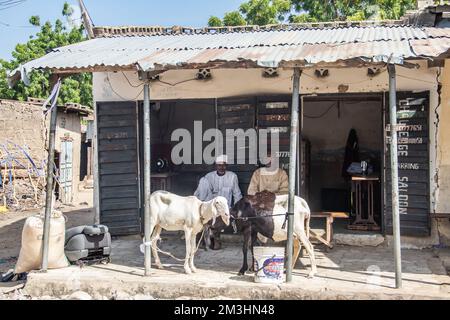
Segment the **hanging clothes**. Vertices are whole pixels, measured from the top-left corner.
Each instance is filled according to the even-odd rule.
[[[347,171],[347,170],[352,163],[356,162],[360,162],[359,146],[359,142],[356,130],[351,128],[348,138],[346,146],[345,151],[344,161],[342,171],[342,177],[346,179],[347,181],[350,177],[350,175]]]

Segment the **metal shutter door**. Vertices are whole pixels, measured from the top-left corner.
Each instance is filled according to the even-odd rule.
[[[430,141],[429,132],[429,92],[418,93],[408,92],[397,92],[397,112],[398,124],[401,125],[399,132],[399,179],[400,215],[401,235],[406,236],[429,236],[431,231],[430,206],[430,154],[429,145]],[[389,144],[390,140],[389,130],[386,130],[385,149],[385,210],[386,234],[392,234],[392,202],[390,156]],[[386,123],[389,124],[389,111],[386,107]],[[385,106],[389,105],[388,101]]]
[[[105,103],[98,103],[98,139],[99,179],[100,219],[101,223],[107,225],[113,235],[132,235],[141,233],[140,212],[140,193],[139,182],[138,145],[137,107],[135,102],[109,102]]]

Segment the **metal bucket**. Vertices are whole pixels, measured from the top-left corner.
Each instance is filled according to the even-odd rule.
[[[281,247],[254,247],[255,266],[255,282],[258,283],[280,284],[285,282],[284,266],[285,256],[285,248]]]

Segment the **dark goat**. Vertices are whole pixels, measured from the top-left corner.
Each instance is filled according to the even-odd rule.
[[[252,253],[252,272],[254,268],[254,262],[253,249],[259,234],[276,242],[285,241],[287,238],[287,228],[283,228],[288,205],[288,196],[280,196],[276,197],[273,193],[263,192],[253,196],[246,196],[237,203],[230,212],[232,223],[234,223],[238,232],[242,233],[244,237],[243,250],[243,265],[238,274],[243,276],[248,269],[247,254],[249,245]],[[293,263],[295,266],[302,244],[310,255],[312,270],[309,277],[314,277],[316,271],[316,266],[314,254],[314,250],[305,231],[305,223],[309,229],[310,209],[303,199],[296,197],[295,201],[294,224],[294,250]]]
[[[197,242],[201,241],[201,245],[207,252],[209,248],[213,250],[220,250],[221,244],[218,239],[219,235],[228,227],[221,218],[218,218],[213,226],[211,221],[205,227],[204,232],[197,235],[196,243]]]

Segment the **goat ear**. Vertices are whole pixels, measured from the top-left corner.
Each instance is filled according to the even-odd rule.
[[[213,199],[212,202],[212,209],[213,211],[217,211],[217,202],[218,204],[217,199]]]
[[[247,200],[248,200],[248,204],[253,207],[254,206],[257,204],[257,200],[255,196],[249,196]]]
[[[218,214],[217,207],[217,201],[215,198],[212,203],[212,209],[211,207],[212,213],[212,225],[213,227],[216,221],[216,218]]]

